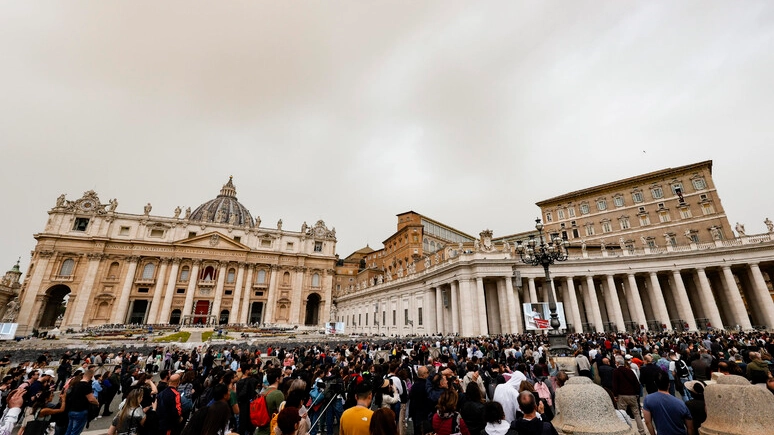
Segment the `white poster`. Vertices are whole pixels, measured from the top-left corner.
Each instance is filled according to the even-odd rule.
[[[2,323],[0,326],[0,340],[12,340],[15,338],[15,334],[18,327],[18,323]]]
[[[525,325],[525,329],[529,331],[540,330],[545,330],[552,329],[550,325],[550,311],[548,303],[523,303],[523,309]],[[556,302],[556,310],[560,323],[560,329],[567,329],[566,320],[562,302]]]
[[[325,330],[326,335],[329,335],[344,334],[345,328],[345,323],[343,322],[337,322],[335,323],[326,323]]]

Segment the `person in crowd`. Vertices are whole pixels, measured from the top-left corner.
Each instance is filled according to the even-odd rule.
[[[622,356],[617,355],[615,359],[617,367],[614,369],[612,378],[612,391],[617,400],[617,408],[626,411],[628,415],[633,415],[640,435],[645,435],[645,428],[639,410],[639,400],[640,384],[637,379],[629,364],[627,364]]]
[[[746,376],[749,381],[754,384],[767,382],[769,374],[769,365],[762,360],[762,356],[760,352],[749,352],[748,357],[751,359],[746,368]]]
[[[691,415],[693,424],[693,432],[687,435],[699,435],[699,429],[707,418],[706,404],[705,401],[704,394],[706,386],[716,383],[713,381],[697,380],[693,380],[686,383],[685,387],[690,391],[692,399],[685,403]]]
[[[582,350],[578,349],[575,353],[575,360],[579,375],[589,377],[587,378],[593,379],[591,373],[591,365],[588,357],[583,354]]]
[[[175,374],[170,376],[168,387],[158,397],[157,409],[159,430],[162,435],[179,435],[183,428],[183,417],[182,404],[180,398],[180,394],[177,389],[180,382],[180,374]]]
[[[436,435],[448,435],[455,434],[470,435],[468,428],[457,409],[458,401],[458,393],[453,389],[448,389],[443,392],[438,400],[437,411],[432,420],[432,426]]]
[[[518,405],[521,410],[523,417],[511,423],[511,429],[515,430],[520,435],[559,435],[551,423],[545,422],[540,418],[539,414],[543,412],[543,403],[535,401],[535,397],[530,391],[522,391],[518,397]]]
[[[658,390],[657,393],[650,394],[643,400],[643,411],[645,423],[650,435],[656,435],[658,430],[658,435],[687,435],[693,433],[693,423],[691,414],[684,401],[676,398],[669,392],[670,384],[669,374],[662,371],[658,375],[656,382]]]
[[[648,394],[652,394],[658,391],[656,381],[658,373],[662,371],[659,367],[655,365],[652,354],[646,354],[644,357],[645,364],[640,369],[640,383],[647,393]]]
[[[269,385],[263,393],[269,415],[272,416],[279,412],[280,405],[281,405],[285,398],[283,394],[279,389],[279,385],[281,380],[282,372],[280,368],[273,368],[268,370],[266,376]],[[257,428],[256,435],[270,435],[270,424]]]
[[[433,410],[428,404],[427,386],[429,371],[427,366],[422,365],[417,368],[417,377],[410,390],[409,399],[409,417],[411,418],[415,435],[422,435],[432,431],[429,418]]]
[[[69,420],[65,435],[80,435],[84,429],[88,421],[88,415],[89,405],[99,406],[99,402],[93,395],[91,382],[93,377],[93,370],[86,370],[81,377],[79,381],[70,384],[70,391],[67,392],[68,410],[68,418]]]
[[[510,429],[510,423],[505,420],[505,416],[503,408],[499,402],[491,401],[484,404],[484,414],[486,422],[486,426],[480,435],[518,435],[515,429]]]
[[[373,389],[371,385],[368,381],[363,381],[355,386],[356,405],[348,409],[341,414],[339,427],[340,425],[339,435],[370,435],[370,424],[373,413],[370,409],[373,393]]]
[[[278,435],[305,435],[306,433],[300,427],[301,417],[299,413],[299,409],[292,407],[285,407],[279,413],[277,417],[277,431]]]
[[[394,412],[389,408],[381,408],[373,413],[369,426],[369,435],[398,435],[398,430]]]
[[[108,430],[108,435],[124,434],[133,433],[138,433],[141,427],[145,425],[146,421],[146,415],[141,404],[144,393],[144,389],[134,389],[129,394],[123,407],[112,420],[110,428]]]
[[[484,413],[484,401],[479,386],[474,382],[469,382],[465,392],[465,403],[462,405],[460,413],[467,426],[471,434],[480,434],[486,425]]]
[[[17,435],[24,435],[27,424],[32,421],[43,422],[44,426],[48,426],[48,423],[53,415],[64,413],[66,409],[66,393],[61,394],[59,405],[53,405],[51,402],[54,396],[53,390],[47,389],[40,394],[31,406],[27,408],[27,411]]]

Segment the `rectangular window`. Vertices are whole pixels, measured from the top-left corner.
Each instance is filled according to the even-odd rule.
[[[189,232],[188,234],[188,238],[192,238],[197,236],[197,233],[195,232]]]
[[[592,224],[589,224],[585,226],[586,235],[589,236],[591,236],[595,234],[594,227]]]
[[[160,238],[164,236],[164,230],[158,229],[152,229],[150,232],[150,237],[156,238]]]
[[[261,242],[261,247],[268,248],[270,248],[272,245],[272,241],[269,239],[262,239]]]
[[[692,243],[697,244],[699,243],[699,238],[697,234],[693,233],[692,233],[690,237],[692,242]]]
[[[671,187],[672,189],[672,193],[676,195],[677,195],[681,194],[683,190],[682,187],[682,183],[673,183]]]
[[[178,288],[177,290],[176,288],[176,293],[179,294],[185,294],[186,290],[185,288]]]
[[[235,242],[240,243],[241,243],[241,236],[234,236],[233,239]]]
[[[610,223],[611,222],[603,222],[602,225],[602,229],[603,233],[607,233],[612,232],[612,227]]]
[[[557,209],[557,216],[560,220],[565,218],[565,214],[563,209],[559,209],[558,211]]]
[[[550,212],[545,214],[545,221],[548,222],[552,222],[552,214]]]
[[[670,221],[672,219],[667,211],[662,211],[660,212],[659,213],[659,219],[661,223],[665,223]]]
[[[358,325],[360,325],[362,321],[362,314],[358,314]]]
[[[648,247],[651,248],[656,248],[656,245],[655,240],[651,239],[648,239],[647,242]]]
[[[119,235],[124,236],[129,236],[130,227],[126,226],[121,226],[119,231]]]
[[[576,217],[576,215],[574,207],[570,207],[569,209],[568,207],[568,216],[572,218],[572,217]]]
[[[712,204],[702,204],[702,211],[704,215],[707,215],[715,213],[714,208]]]
[[[89,219],[87,218],[76,218],[74,223],[73,230],[76,231],[86,231],[87,227],[88,227]]]
[[[578,238],[579,236],[579,232],[577,228],[575,228],[572,230],[573,238]]]
[[[651,191],[653,199],[659,199],[663,198],[663,191],[661,187],[658,187],[651,189]]]
[[[365,318],[365,326],[368,326],[369,322],[369,313],[366,313]]]
[[[668,234],[667,237],[667,242],[670,246],[675,247],[677,246],[676,238],[674,234]]]
[[[396,310],[392,310],[392,322],[393,326],[396,326]]]
[[[568,239],[568,235],[567,231],[562,231],[561,234],[561,236],[563,240],[567,240]]]
[[[692,181],[695,190],[702,190],[706,188],[706,183],[704,179],[702,178],[697,178]]]
[[[286,250],[293,250],[294,246],[294,243],[292,242],[287,242],[286,246]]]
[[[636,192],[632,193],[632,198],[634,203],[639,203],[643,201],[643,196],[641,192]]]
[[[623,207],[624,205],[624,198],[621,196],[616,196],[614,199],[614,203],[616,207]]]
[[[590,214],[589,213],[589,205],[587,204],[581,204],[580,207],[580,211],[582,215]]]
[[[606,210],[607,207],[606,200],[601,200],[597,201],[597,207],[599,211],[602,211]]]
[[[138,288],[138,293],[149,293],[149,288]]]
[[[386,321],[386,311],[383,311],[382,314],[382,323],[380,324],[385,325]]]
[[[225,295],[231,295],[233,294],[233,290],[226,290],[224,291]]]
[[[630,227],[630,222],[628,218],[623,218],[619,219],[621,229],[623,230],[631,228]]]
[[[409,311],[408,309],[404,309],[404,326],[409,324]]]
[[[422,307],[418,307],[417,318],[417,324],[418,326],[422,326],[423,324],[423,314]]]
[[[650,224],[649,216],[647,215],[642,215],[644,216],[639,216],[640,227],[641,226],[646,226]]]
[[[692,214],[690,209],[686,207],[687,208],[684,208],[680,209],[680,214],[682,219],[687,219],[692,217]]]
[[[314,243],[314,252],[321,252],[322,250],[322,242],[318,241]]]

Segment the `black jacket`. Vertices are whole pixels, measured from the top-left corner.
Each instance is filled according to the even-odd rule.
[[[427,420],[430,414],[434,411],[431,407],[428,398],[426,387],[427,379],[418,378],[411,387],[409,394],[409,406],[408,415],[415,421],[420,421]]]
[[[511,429],[515,429],[519,435],[558,435],[557,431],[551,423],[544,422],[537,418],[531,420],[519,419],[511,423]]]

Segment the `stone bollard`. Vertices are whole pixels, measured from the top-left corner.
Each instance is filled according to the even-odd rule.
[[[618,418],[609,394],[601,387],[595,384],[588,377],[576,376],[569,379],[563,388],[559,388],[556,392],[556,414],[552,423],[559,434],[566,435],[576,434],[581,435],[638,435],[635,423],[630,427]]]
[[[771,411],[774,407],[774,395],[765,388],[750,384],[744,377],[732,375],[717,375],[713,372],[713,378],[717,383],[708,385],[705,390],[705,399],[707,414],[707,419],[699,430],[699,435],[770,435],[774,430],[774,415]]]
[[[559,369],[567,373],[570,377],[577,376],[576,369],[576,362],[574,357],[568,356],[570,357],[555,357],[554,359],[557,364]]]

